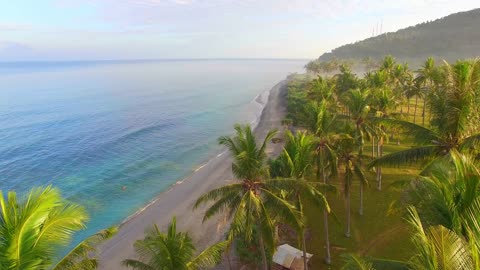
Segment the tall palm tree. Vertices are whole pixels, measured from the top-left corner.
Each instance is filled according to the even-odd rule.
[[[322,179],[325,186],[328,182],[329,177],[337,174],[337,157],[335,152],[334,143],[338,136],[336,134],[338,121],[336,119],[336,115],[328,110],[328,102],[324,100],[319,103],[314,102],[307,105],[307,111],[309,115],[308,119],[309,119],[308,129],[314,134],[317,139],[317,145],[315,151],[315,160],[317,172],[316,171],[317,180]],[[324,216],[324,223],[325,239],[326,253],[325,262],[330,265],[331,261],[330,244],[329,237],[328,214],[325,208],[323,212]]]
[[[381,88],[374,91],[356,89],[348,91],[344,97],[343,101],[349,109],[351,118],[355,125],[355,140],[358,147],[358,155],[363,157],[363,149],[365,138],[370,138],[372,145],[372,157],[374,156],[375,148],[375,138],[377,138],[377,157],[382,155],[384,138],[384,128],[375,121],[373,115],[369,112],[372,110],[371,103],[376,103],[378,109],[385,111],[393,105],[392,100],[393,97],[388,95],[387,88]],[[376,166],[377,184],[378,189],[381,190],[381,180],[382,172],[380,166]],[[363,214],[363,209],[362,207],[359,214]],[[361,192],[363,195],[363,187],[361,187]]]
[[[422,120],[422,125],[425,126],[425,110],[427,106],[427,100],[429,95],[433,90],[436,73],[435,60],[431,57],[429,57],[422,66],[417,72],[417,76],[415,79],[418,83],[421,88],[420,88],[423,93],[423,99]]]
[[[370,106],[371,101],[370,96],[370,90],[353,89],[348,91],[347,91],[343,97],[342,101],[348,109],[350,117],[353,122],[355,126],[355,139],[358,146],[358,151],[359,155],[363,155],[363,150],[364,142],[366,137],[369,138],[373,131],[372,125],[369,125],[368,118],[371,107]]]
[[[34,188],[27,194],[19,198],[16,192],[9,191],[6,199],[0,191],[0,269],[11,270],[17,269],[26,270],[50,269],[52,267],[53,259],[59,248],[67,245],[70,241],[74,232],[84,229],[88,217],[84,208],[76,204],[69,202],[62,198],[58,189],[49,186],[44,188]]]
[[[339,161],[339,163],[343,166],[344,172],[344,194],[346,202],[347,225],[346,228],[345,236],[350,237],[351,233],[350,229],[351,225],[351,200],[350,196],[351,190],[351,186],[353,182],[353,178],[356,176],[360,182],[360,204],[359,213],[363,215],[363,192],[364,186],[368,183],[365,174],[362,169],[361,158],[357,155],[354,154],[354,139],[350,137],[346,137],[337,141],[336,145]]]
[[[398,96],[395,96],[391,89],[387,87],[375,89],[373,96],[375,107],[378,116],[382,118],[388,118],[391,111],[395,108],[397,104]],[[383,156],[383,149],[386,131],[386,126],[379,124],[380,125],[370,124],[375,128],[376,134],[378,138],[377,149],[377,157],[380,158]],[[380,190],[382,189],[382,169],[381,165],[376,167],[377,185],[377,189]]]
[[[286,223],[297,229],[302,227],[301,215],[295,207],[284,199],[276,195],[277,189],[291,189],[297,186],[302,186],[302,182],[294,180],[266,180],[268,176],[267,156],[265,152],[267,143],[274,135],[276,131],[270,131],[259,147],[250,126],[235,125],[236,137],[219,137],[219,143],[226,146],[233,157],[232,170],[234,175],[239,181],[210,191],[200,197],[195,204],[195,208],[208,202],[213,201],[212,205],[205,211],[204,221],[220,212],[226,211],[231,220],[230,228],[227,236],[229,240],[242,236],[248,241],[252,240],[253,234],[257,232],[262,258],[263,268],[267,270],[269,261],[266,255],[266,250],[274,250],[274,225],[273,216],[279,217]]]
[[[330,208],[325,197],[316,187],[318,183],[313,183],[307,182],[307,177],[311,174],[314,157],[315,139],[312,135],[309,135],[305,132],[299,132],[294,136],[290,131],[286,131],[286,143],[283,151],[278,158],[280,165],[282,176],[286,178],[296,179],[298,181],[302,181],[303,185],[299,186],[295,186],[293,190],[287,191],[289,195],[288,196],[300,212],[303,217],[304,215],[304,208],[303,206],[306,202],[318,206],[324,211],[329,212]],[[305,236],[305,226],[302,226],[300,233],[300,237],[303,253],[305,269],[308,270]],[[303,187],[309,187],[307,189]]]
[[[176,226],[176,218],[174,217],[168,227],[167,233],[162,233],[156,225],[150,230],[146,232],[146,237],[142,240],[137,240],[134,245],[136,252],[140,258],[139,260],[131,259],[127,259],[123,261],[123,265],[133,269],[144,270],[196,270],[214,267],[221,261],[222,255],[227,245],[226,241],[220,242],[206,249],[195,257],[195,248],[192,240],[188,233],[178,232]]]
[[[473,61],[461,61],[452,66],[445,63],[445,71],[446,81],[445,85],[436,91],[437,98],[430,99],[433,117],[432,124],[429,128],[405,121],[390,119],[383,119],[381,124],[397,126],[406,131],[409,135],[413,136],[414,141],[420,145],[409,149],[389,154],[373,161],[369,166],[399,166],[406,163],[412,163],[424,160],[430,160],[450,155],[454,150],[464,153],[473,152],[480,141],[480,131],[476,121],[472,121],[472,119],[478,119],[479,110],[477,105],[480,97],[480,62],[477,60]]]

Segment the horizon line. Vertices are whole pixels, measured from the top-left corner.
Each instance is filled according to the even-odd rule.
[[[268,58],[252,58],[244,57],[246,58],[238,57],[228,57],[224,58],[149,58],[127,59],[104,59],[72,60],[74,59],[66,60],[14,60],[0,61],[0,64],[17,63],[35,63],[54,62],[58,63],[85,62],[141,62],[152,61],[150,62],[159,61],[253,61],[257,60],[274,61],[278,60],[289,61],[297,61],[306,60],[304,61],[314,60],[315,58]]]

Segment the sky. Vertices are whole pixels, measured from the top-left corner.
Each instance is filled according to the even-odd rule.
[[[450,14],[480,7],[479,0],[397,0],[393,1],[355,0],[0,0],[0,61],[75,60],[136,59],[189,58],[287,58],[312,59],[341,45],[371,37],[374,30],[385,32],[393,31]]]

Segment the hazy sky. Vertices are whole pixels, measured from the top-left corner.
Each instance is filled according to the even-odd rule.
[[[94,59],[173,58],[313,58],[340,45],[371,37],[373,29],[383,22],[383,32],[392,31],[425,21],[445,16],[451,13],[480,7],[480,0],[393,0],[386,1],[362,0],[163,0],[0,0],[0,61],[23,60],[71,60]]]

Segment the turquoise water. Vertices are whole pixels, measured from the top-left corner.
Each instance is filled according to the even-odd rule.
[[[92,217],[87,229],[76,236],[76,242],[84,237],[110,225],[119,223],[172,184],[192,173],[194,169],[220,151],[216,143],[218,136],[232,133],[232,124],[237,122],[246,123],[255,122],[258,118],[270,88],[292,72],[301,72],[305,61],[287,60],[197,60],[193,61],[131,61],[40,63],[0,63],[0,190],[26,191],[32,187],[51,184],[60,188],[64,196],[85,206]]]

